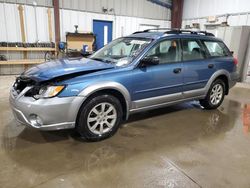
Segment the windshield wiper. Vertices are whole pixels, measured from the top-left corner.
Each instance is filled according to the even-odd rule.
[[[113,63],[113,61],[109,60],[104,60],[104,62],[109,63]]]
[[[113,61],[105,59],[99,58],[91,58],[91,59],[104,62],[105,63],[113,63]]]
[[[104,60],[100,58],[89,58],[93,60],[102,61],[103,63]]]

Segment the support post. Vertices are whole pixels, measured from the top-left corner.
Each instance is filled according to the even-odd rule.
[[[18,7],[19,13],[20,23],[21,35],[23,44],[24,43],[26,43],[26,38],[24,24],[24,10],[22,5],[19,5]],[[23,58],[26,59],[28,58],[27,51],[24,51],[23,54]],[[25,71],[28,67],[27,65],[24,65],[24,69]]]
[[[24,17],[23,12],[24,10],[22,5],[19,5],[18,8],[19,12],[20,24],[21,33],[22,41],[24,44],[26,41],[25,31],[24,24]]]
[[[49,37],[49,41],[52,42],[52,29],[51,22],[52,24],[51,15],[51,10],[49,7],[47,11],[48,15],[48,23]]]
[[[53,0],[54,11],[54,15],[55,31],[55,45],[58,46],[58,44],[60,41],[60,15],[59,4],[59,0]]]
[[[174,28],[181,28],[182,24],[182,20],[183,6],[183,0],[173,0],[172,3],[171,18],[171,27]]]

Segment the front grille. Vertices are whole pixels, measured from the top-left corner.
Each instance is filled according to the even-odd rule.
[[[35,84],[35,83],[32,79],[23,77],[19,76],[21,77],[17,77],[15,82],[13,86],[13,87],[18,94],[22,92],[24,88],[25,89],[27,86],[31,86]]]

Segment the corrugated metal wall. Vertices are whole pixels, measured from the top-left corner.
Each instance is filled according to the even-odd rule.
[[[115,11],[115,14],[121,16],[128,16],[155,19],[170,20],[170,9],[166,9],[165,7],[158,5],[147,0],[61,0],[59,1],[60,7],[60,8],[64,9],[77,10],[88,12],[99,13],[103,13],[102,9],[103,7],[108,9],[109,11],[112,7]],[[52,4],[52,0],[0,0],[0,2],[13,3],[31,5],[32,5],[35,1],[38,6],[45,6],[52,7],[53,3]],[[172,0],[167,0],[165,1],[171,4]],[[113,11],[108,13],[113,14]]]
[[[102,10],[103,7],[108,9],[109,10],[113,8],[115,10],[115,14],[121,16],[128,16],[146,18],[157,19],[166,20],[170,20],[170,10],[149,1],[145,0],[90,0],[60,0],[60,7],[64,9],[79,10],[90,12],[99,13],[103,13]],[[110,12],[111,15],[114,12]]]
[[[24,10],[25,32],[27,42],[35,42],[39,40],[40,41],[48,42],[49,40],[48,23],[48,19],[47,12],[48,8],[44,7],[36,7],[25,5],[23,5]],[[20,22],[18,8],[19,5],[17,4],[0,3],[0,41],[15,42],[21,42]],[[53,10],[51,7],[52,15],[52,26],[54,23]]]
[[[220,22],[226,21],[226,17],[228,16],[228,24],[231,26],[235,26],[250,25],[250,1],[248,0],[242,0],[238,1],[232,0],[219,0],[221,1],[213,0],[208,1],[200,0],[185,0],[184,2],[183,13],[183,21],[182,26],[185,27],[185,25],[189,25],[193,23],[200,23],[201,26],[201,30],[204,30],[207,23],[207,17],[210,16],[217,16],[218,20],[217,23],[222,23]]]
[[[134,16],[120,16],[117,14],[105,14],[90,12],[76,10],[62,9],[60,10],[61,26],[61,36],[63,41],[65,41],[65,32],[74,31],[74,25],[79,25],[79,30],[86,31],[92,31],[92,23],[93,19],[106,20],[113,21],[114,26],[115,26],[113,38],[116,38],[122,36],[127,35],[135,31],[139,30],[141,24],[160,26],[167,26],[171,25],[169,20],[170,16],[169,14],[166,19],[161,19],[145,18]],[[25,30],[26,38],[26,42],[49,42],[48,23],[48,17],[47,13],[48,7],[43,7],[27,5],[23,5],[24,9]],[[20,22],[19,17],[18,8],[19,4],[11,3],[0,3],[0,41],[15,42],[21,42]],[[165,13],[170,14],[169,9],[165,8]],[[54,20],[53,13],[53,8],[51,8],[52,14],[52,21]],[[161,6],[150,3],[153,5],[159,7]],[[54,23],[51,24],[54,26]]]
[[[27,5],[23,5],[24,11],[24,25],[26,38],[26,42],[31,43],[39,41],[42,42],[49,42],[48,22],[47,7],[35,7]],[[17,4],[0,3],[0,41],[7,42],[20,42],[23,40],[21,39],[20,22],[18,8],[19,5]],[[20,53],[10,52],[5,53],[9,59],[17,59],[22,58]],[[29,53],[29,58],[39,58],[39,57],[36,56],[40,53]],[[51,7],[52,15],[52,27],[54,24],[53,9]],[[42,57],[43,59],[43,54],[40,58]]]
[[[33,5],[33,4],[35,1],[38,6],[43,6],[52,7],[52,0],[0,0],[0,2],[12,3],[19,4]]]
[[[47,7],[35,7],[27,5],[23,5],[24,11],[24,22],[26,38],[26,42],[30,42],[31,43],[39,41],[44,42],[49,42],[48,25]],[[20,21],[18,9],[19,4],[9,3],[0,3],[0,42],[22,42],[21,36],[20,25]],[[0,74],[17,74],[24,70],[22,65],[0,65]],[[9,59],[23,59],[23,52],[4,51],[0,51],[0,55],[5,55]],[[28,52],[27,57],[31,59],[44,59],[44,52]],[[52,13],[52,27],[54,24],[53,9],[51,9]],[[54,30],[54,27],[51,28]]]
[[[61,31],[61,40],[65,42],[65,33],[74,31],[74,25],[79,25],[79,31],[85,31],[92,32],[93,19],[113,21],[113,39],[130,34],[140,29],[144,25],[149,25],[163,27],[170,27],[170,9],[158,5],[145,0],[87,0],[60,0],[61,7],[60,11]],[[49,42],[48,21],[48,16],[47,12],[48,8],[51,8],[52,14],[52,22],[54,20],[52,4],[52,0],[36,0],[37,6],[33,5],[34,0],[0,0],[0,41],[15,42],[21,42],[20,22],[18,9],[19,3],[22,3],[24,8],[24,13],[26,41],[31,43],[39,41],[44,42]],[[0,74],[15,74],[20,73],[23,69],[23,65],[2,65],[0,68]],[[23,59],[23,53],[17,52],[0,52],[0,54],[6,55],[8,59]],[[34,52],[28,52],[28,58],[38,58],[40,59],[44,58],[44,53]],[[102,13],[102,6],[109,9],[114,8],[115,11],[111,11],[106,14]],[[52,23],[53,33],[53,42],[54,40],[54,22]]]
[[[217,15],[234,13],[249,12],[250,10],[250,1],[248,0],[211,0],[207,1],[201,0],[186,0],[184,1],[183,14],[183,19],[189,19],[202,17],[209,16]]]
[[[114,30],[113,34],[113,38],[117,38],[119,37],[128,35],[136,31],[140,30],[140,26],[143,25],[150,25],[162,27],[169,27],[170,25],[170,21],[162,20],[158,20],[142,18],[123,16],[118,16],[101,14],[93,13],[78,11],[61,9],[60,11],[61,33],[61,40],[66,41],[65,36],[66,32],[74,32],[75,28],[74,29],[74,25],[78,25],[78,30],[81,31],[93,31],[93,21],[94,19],[101,20],[113,21]]]

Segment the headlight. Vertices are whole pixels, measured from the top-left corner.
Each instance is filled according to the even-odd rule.
[[[34,96],[34,97],[38,99],[41,98],[50,98],[55,96],[59,94],[65,87],[66,86],[44,86],[46,87],[42,87],[39,91],[38,94]]]

